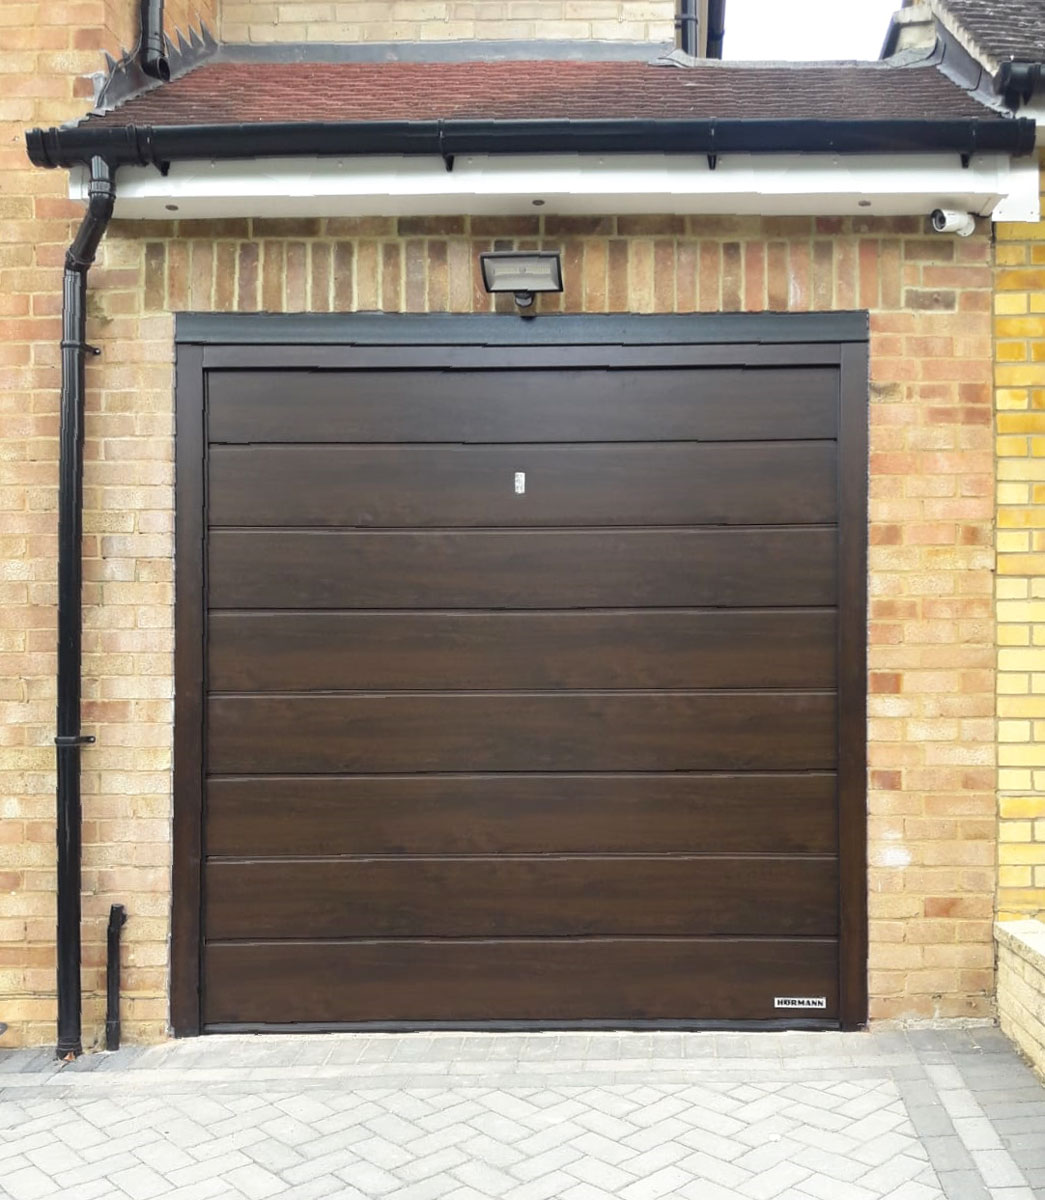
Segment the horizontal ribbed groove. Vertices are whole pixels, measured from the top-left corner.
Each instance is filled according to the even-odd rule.
[[[837,606],[797,606],[791,607],[778,605],[733,607],[725,605],[696,608],[690,606],[652,605],[639,608],[604,607],[586,604],[561,607],[523,608],[495,605],[480,606],[466,605],[456,608],[420,608],[415,605],[388,605],[382,608],[346,608],[342,606],[318,604],[309,608],[291,607],[274,607],[270,608],[217,606],[207,610],[208,614],[257,615],[308,615],[312,614],[381,615],[395,616],[418,615],[486,615],[499,616],[542,614],[575,615],[594,614],[640,614],[705,612],[710,613],[778,613],[837,612]]]
[[[390,943],[408,944],[469,945],[473,946],[530,943],[540,945],[551,943],[613,944],[619,943],[712,944],[742,943],[747,944],[771,943],[834,946],[838,941],[838,936],[810,935],[764,936],[727,934],[690,937],[648,934],[628,935],[624,934],[574,935],[525,935],[491,937],[429,936],[393,936],[349,938],[337,937],[205,939],[209,946],[226,945],[253,946],[317,945],[378,946]]]
[[[749,532],[830,531],[838,528],[836,523],[817,522],[806,524],[790,522],[778,525],[756,524],[674,524],[633,526],[617,524],[602,525],[484,526],[378,526],[252,525],[208,525],[210,531],[275,534],[298,533],[320,536],[351,534],[357,536],[427,536],[501,533],[507,536],[561,534],[572,535],[618,533],[659,533],[665,530],[703,532]]]
[[[833,433],[818,438],[776,439],[731,437],[727,438],[681,439],[675,438],[609,441],[517,440],[496,442],[484,439],[456,441],[407,442],[391,440],[355,441],[328,440],[318,441],[260,441],[256,440],[228,441],[213,439],[207,442],[208,449],[243,450],[289,447],[317,448],[340,447],[367,449],[371,448],[430,447],[436,448],[491,449],[510,448],[589,447],[664,446],[687,445],[720,447],[733,445],[748,446],[775,445],[837,444],[839,438]]]
[[[208,532],[251,534],[258,533],[274,534],[391,535],[502,534],[508,535],[547,534],[580,534],[687,532],[733,532],[764,531],[787,532],[801,530],[835,530],[837,525],[818,522],[806,524],[792,522],[778,525],[757,525],[724,522],[716,524],[685,524],[629,525],[616,523],[577,525],[554,524],[518,526],[500,524],[492,525],[472,524],[466,525],[414,526],[369,524],[365,525],[230,525],[215,523],[208,525]]]
[[[371,1033],[444,1032],[584,1032],[589,1031],[753,1032],[799,1030],[810,1032],[839,1030],[839,1020],[796,1018],[779,1020],[706,1020],[621,1018],[612,1020],[514,1020],[506,1019],[447,1021],[369,1021],[205,1023],[200,1031],[205,1035],[258,1034],[304,1034],[350,1032]],[[393,1075],[400,1064],[394,1061],[388,1064],[388,1073]],[[524,1057],[519,1064],[524,1072],[527,1061]]]
[[[832,696],[837,694],[836,689],[808,688],[729,688],[680,689],[676,688],[596,689],[571,689],[559,688],[537,689],[404,689],[384,688],[359,690],[317,689],[286,691],[208,691],[208,697],[214,699],[249,699],[262,698],[269,700],[330,697],[377,698],[392,696],[399,698],[431,697],[436,698],[485,696],[492,697],[546,697],[632,696],[636,695],[679,696],[716,695],[720,696],[745,695],[803,695]]]
[[[669,606],[660,608],[638,607],[528,608],[492,608],[486,607],[445,609],[412,608],[347,608],[335,609],[293,608],[265,609],[212,607],[207,610],[209,614],[233,614],[237,616],[310,615],[320,611],[327,615],[340,613],[350,617],[364,616],[413,615],[437,617],[441,615],[464,616],[518,616],[525,617],[555,614],[645,615],[651,612],[666,612],[686,614],[769,614],[773,613],[806,614],[833,613],[837,611],[836,606],[806,606],[753,607]]]
[[[386,696],[394,696],[399,700],[427,696],[444,699],[449,696],[556,696],[574,696],[581,700],[588,696],[836,696],[834,688],[706,688],[696,689],[674,688],[522,688],[517,690],[496,688],[486,690],[435,688],[428,690],[385,688],[343,691],[327,687],[303,691],[208,691],[209,700],[307,700],[325,697],[344,697],[356,700],[378,700]]]
[[[799,777],[836,778],[837,771],[820,768],[775,770],[755,769],[738,769],[734,770],[626,771],[585,770],[544,772],[522,771],[493,771],[365,772],[357,773],[335,772],[317,772],[227,773],[215,772],[207,775],[209,780],[232,780],[243,781],[260,780],[353,779],[410,780],[422,778],[471,779],[529,778],[550,779],[588,778],[601,779],[676,777],[693,777],[710,779],[742,777],[756,779],[773,779]]]
[[[208,861],[229,865],[298,863],[321,864],[337,863],[402,862],[407,860],[413,863],[444,862],[484,862],[495,863],[543,861],[599,862],[606,860],[626,861],[667,860],[674,862],[710,860],[720,862],[798,861],[831,863],[837,861],[837,855],[820,853],[775,853],[761,852],[743,853],[683,852],[571,852],[550,851],[541,853],[460,854],[390,854],[296,855],[210,855]]]
[[[734,444],[749,446],[809,445],[838,441],[836,434],[817,438],[731,438],[727,440],[691,438],[656,438],[609,440],[551,440],[469,441],[465,440],[443,441],[358,441],[346,440],[300,441],[265,441],[235,442],[212,440],[207,445],[230,450],[244,450],[290,448],[327,449],[333,447],[359,448],[388,447],[425,450],[454,448],[475,449],[507,449],[534,446],[572,448],[576,447],[611,448],[658,446],[713,446],[717,448]]]

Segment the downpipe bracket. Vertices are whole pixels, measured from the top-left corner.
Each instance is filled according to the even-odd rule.
[[[55,737],[54,744],[59,748],[68,748],[94,744],[96,743],[96,737],[93,735],[61,735]]]

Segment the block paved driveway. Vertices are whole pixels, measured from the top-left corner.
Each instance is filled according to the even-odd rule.
[[[444,1200],[657,1200],[661,1197],[842,1200],[1045,1199],[1045,1090],[996,1029],[978,1028],[853,1034],[613,1033],[330,1035],[207,1038],[90,1056],[60,1068],[46,1051],[0,1052],[0,1196],[14,1200],[120,1198],[182,1200],[225,1198]]]

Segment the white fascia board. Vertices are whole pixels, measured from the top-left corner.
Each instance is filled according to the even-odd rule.
[[[1011,171],[1012,189],[998,201],[991,215],[994,222],[1020,222],[1035,223],[1041,220],[1041,187],[1039,165],[1036,157],[1030,156],[1013,161]]]
[[[439,158],[399,156],[177,162],[165,176],[153,167],[120,168],[115,215],[124,219],[402,215],[514,215],[523,213],[590,214],[640,213],[865,216],[926,215],[939,206],[991,216],[1000,204],[1021,212],[1020,220],[1038,220],[1037,163],[1032,159],[1013,161],[1005,154],[977,154],[964,169],[958,155],[721,155],[713,170],[706,155],[620,155],[460,156],[449,172]],[[70,193],[74,199],[86,200],[84,173],[72,173]]]

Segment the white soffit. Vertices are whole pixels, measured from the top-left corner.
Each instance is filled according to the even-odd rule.
[[[401,156],[177,162],[165,177],[154,167],[124,167],[118,172],[115,216],[126,219],[189,219],[239,217],[303,217],[385,215],[508,215],[524,213],[589,214],[643,213],[856,216],[926,215],[936,208],[951,208],[1006,220],[1037,221],[1040,214],[1037,162],[1031,157],[1014,161],[1004,154],[977,154],[964,169],[957,155],[842,155],[722,154],[713,170],[706,155],[577,155],[470,155],[457,157],[450,172],[439,158]],[[70,196],[86,201],[85,172],[71,173]]]

